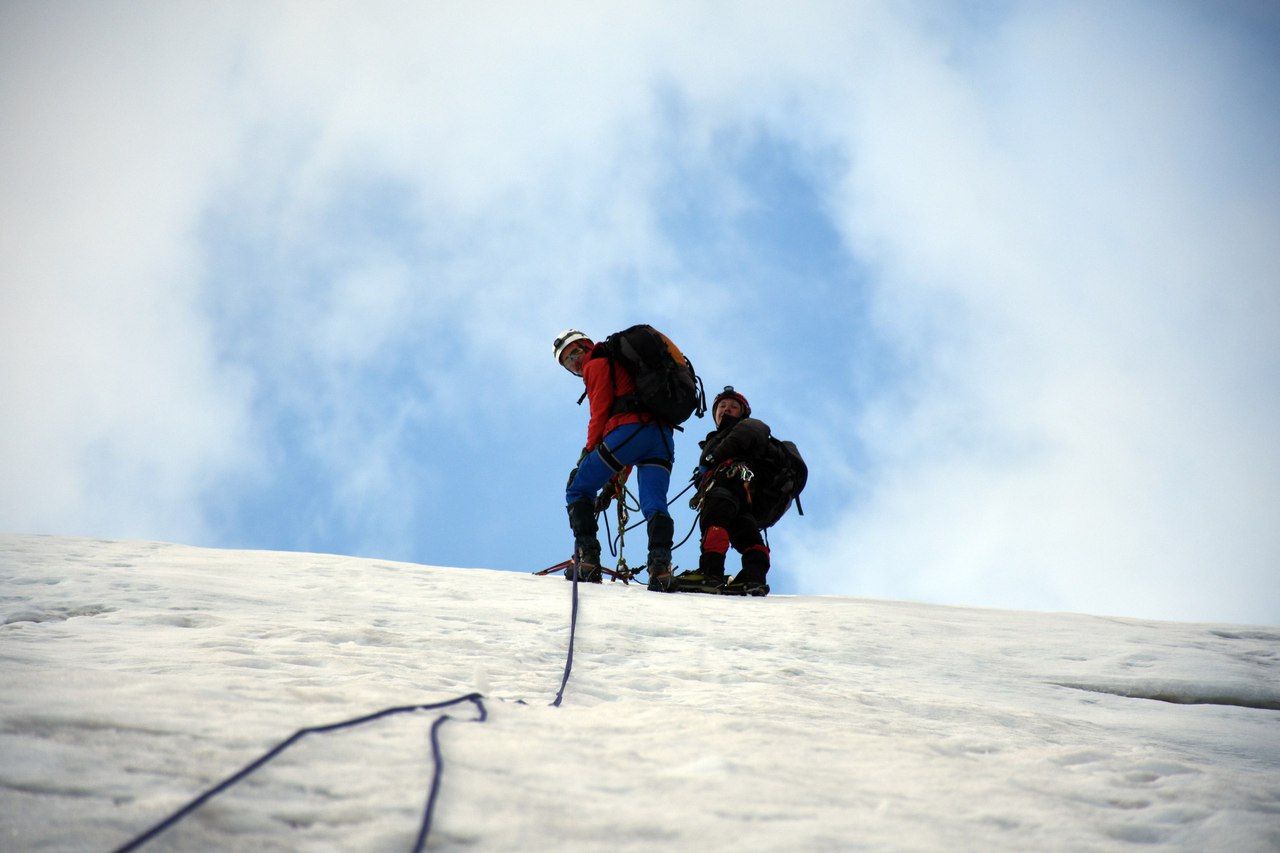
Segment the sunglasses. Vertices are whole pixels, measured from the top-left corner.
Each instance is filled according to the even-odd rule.
[[[580,365],[586,353],[587,346],[580,342],[576,342],[568,347],[560,359],[561,363],[567,370],[578,375],[581,375]]]

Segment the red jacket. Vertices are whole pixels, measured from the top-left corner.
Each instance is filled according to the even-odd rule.
[[[611,414],[616,398],[635,392],[635,385],[632,375],[621,365],[614,363],[611,370],[610,358],[605,357],[593,358],[595,351],[594,347],[584,360],[583,377],[590,409],[586,448],[590,452],[613,430],[625,424],[654,422],[654,418],[647,412],[630,412]]]

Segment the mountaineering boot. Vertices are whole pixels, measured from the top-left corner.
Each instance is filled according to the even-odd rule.
[[[727,579],[724,572],[725,554],[712,551],[703,551],[700,555],[698,568],[683,572],[676,576],[674,583],[675,588],[681,591],[714,592],[723,587]]]
[[[723,526],[711,525],[705,530],[702,539],[698,568],[678,575],[674,584],[680,591],[707,592],[717,592],[726,582],[725,572],[726,553],[730,545],[730,536]]]
[[[699,570],[703,576],[709,579],[719,579],[722,583],[725,579],[725,567],[726,557],[725,553],[711,552],[701,552],[699,560]]]
[[[769,549],[761,544],[751,546],[742,554],[742,569],[723,589],[729,593],[759,596],[768,595],[769,589],[766,578],[770,565]]]
[[[672,564],[672,547],[674,531],[674,522],[668,514],[655,514],[648,519],[647,528],[649,548],[646,566],[649,576],[648,589],[655,591],[670,591],[673,577]]]
[[[600,567],[601,548],[597,538],[597,523],[593,500],[580,500],[569,504],[567,508],[570,524],[575,540],[573,561],[564,573],[566,579],[572,581],[577,580],[596,583],[602,582],[602,573]]]

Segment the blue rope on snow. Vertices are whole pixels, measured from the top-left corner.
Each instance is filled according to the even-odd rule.
[[[307,734],[329,732],[344,728],[353,727],[395,714],[427,710],[435,710],[470,701],[476,706],[479,715],[475,722],[483,722],[488,718],[481,693],[474,693],[436,704],[394,707],[343,722],[301,729],[257,759],[239,771],[200,795],[151,828],[119,848],[113,853],[128,853],[140,847],[188,815],[208,800],[239,782],[284,751]],[[435,768],[422,823],[415,844],[414,853],[420,853],[424,848],[431,825],[443,769],[443,759],[439,744],[438,731],[441,725],[452,717],[445,713],[435,720],[431,729],[431,741]]]

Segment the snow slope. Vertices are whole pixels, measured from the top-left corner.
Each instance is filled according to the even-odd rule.
[[[1169,623],[1061,614],[992,611],[845,598],[730,599],[653,593],[619,584],[582,587],[574,663],[562,708],[550,707],[566,663],[572,586],[560,579],[305,554],[208,550],[172,545],[14,535],[0,537],[0,846],[7,851],[102,851],[116,848],[296,731],[392,707],[483,693],[490,719],[459,706],[441,730],[445,767],[429,850],[817,850],[1278,850],[1280,841],[1280,628]],[[304,740],[158,838],[146,850],[407,851],[414,844],[432,770],[428,733],[435,715],[419,711]]]

